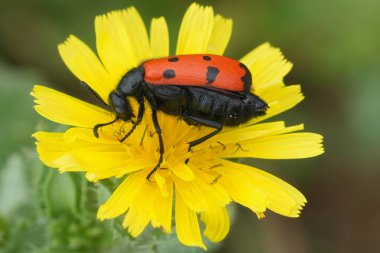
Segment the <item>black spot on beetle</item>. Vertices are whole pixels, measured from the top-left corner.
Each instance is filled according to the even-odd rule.
[[[170,79],[175,77],[176,75],[175,76],[175,71],[172,69],[168,69],[163,72],[163,77],[166,79]]]
[[[179,61],[179,58],[177,57],[171,57],[173,58],[169,58],[168,61],[171,62],[175,62]]]
[[[206,79],[209,82],[206,84],[210,84],[214,82],[217,76],[220,72],[218,68],[210,66],[207,68]]]
[[[244,90],[245,92],[249,92],[251,87],[252,81],[252,77],[250,72],[248,68],[242,63],[240,63],[240,67],[244,69],[245,71],[245,75],[240,79],[243,81],[244,85]]]
[[[206,61],[211,61],[211,57],[206,55],[202,57],[204,58],[203,59]]]

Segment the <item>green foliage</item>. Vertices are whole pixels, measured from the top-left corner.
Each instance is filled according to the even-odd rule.
[[[5,64],[0,57],[0,99],[1,103],[0,110],[0,123],[1,127],[0,142],[0,164],[13,152],[17,150],[21,145],[30,144],[32,143],[31,135],[35,129],[37,121],[37,115],[33,110],[33,102],[29,94],[35,81],[41,79],[36,72],[24,69],[17,69]]]

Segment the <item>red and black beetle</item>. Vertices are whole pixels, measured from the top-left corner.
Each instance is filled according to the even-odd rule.
[[[264,101],[250,91],[252,83],[251,73],[243,63],[223,56],[204,54],[195,54],[191,55],[181,55],[149,60],[137,67],[132,69],[124,75],[115,90],[109,94],[109,104],[116,117],[112,122],[94,125],[94,134],[97,138],[99,128],[113,123],[118,120],[129,121],[133,123],[131,130],[119,141],[122,142],[130,135],[141,121],[145,110],[144,105],[145,100],[149,103],[152,109],[152,118],[159,140],[160,157],[158,163],[148,175],[148,179],[159,167],[163,159],[164,145],[158,120],[156,115],[157,109],[171,115],[181,116],[189,125],[200,125],[215,128],[215,131],[200,138],[189,142],[189,149],[205,141],[220,132],[224,126],[236,126],[254,117],[265,114],[268,106]],[[139,107],[136,120],[131,119],[134,115],[127,97],[133,97],[137,99]]]

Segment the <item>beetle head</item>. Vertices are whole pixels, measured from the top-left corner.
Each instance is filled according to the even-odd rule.
[[[123,120],[124,121],[129,121],[132,117],[136,117],[135,116],[132,111],[132,109],[130,103],[126,97],[124,99],[116,90],[112,92],[111,92],[109,96],[109,103],[113,112],[117,115],[117,117]]]

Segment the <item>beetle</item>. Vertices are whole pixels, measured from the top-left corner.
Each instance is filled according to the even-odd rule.
[[[164,143],[161,133],[161,129],[157,117],[158,110],[170,115],[179,116],[190,125],[197,125],[210,127],[216,130],[198,139],[190,141],[188,150],[214,136],[222,130],[223,126],[238,126],[252,118],[265,114],[268,107],[267,103],[251,91],[252,79],[249,69],[242,63],[236,60],[223,56],[208,54],[194,54],[190,55],[179,55],[145,61],[139,66],[128,71],[121,79],[117,86],[109,95],[109,103],[111,110],[117,117],[112,121],[95,125],[93,131],[95,137],[99,137],[99,128],[113,123],[120,120],[133,122],[132,127],[128,133],[118,141],[124,142],[133,132],[142,120],[145,111],[144,102],[148,102],[152,110],[152,121],[158,136],[160,157],[158,163],[147,176],[148,180],[159,167],[163,160],[164,148]],[[129,101],[132,96],[137,100],[139,107],[136,118]]]

